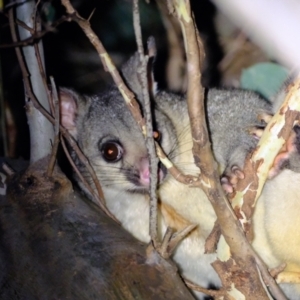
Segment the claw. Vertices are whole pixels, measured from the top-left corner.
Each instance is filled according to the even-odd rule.
[[[245,176],[243,171],[242,170],[241,171],[239,167],[235,166],[232,167],[232,171],[238,178],[239,179],[244,179]]]
[[[249,134],[254,136],[256,139],[260,139],[264,131],[264,130],[255,126],[251,127],[249,127],[247,131],[248,131]]]
[[[269,114],[265,112],[258,114],[257,119],[259,120],[257,121],[264,122],[267,124],[268,124],[273,116],[274,115]]]
[[[238,166],[234,165],[234,167],[233,165],[228,173],[228,171],[222,176],[221,181],[222,186],[226,194],[232,193],[239,180],[244,178],[244,174],[243,172]]]
[[[233,192],[233,187],[229,182],[228,178],[225,176],[221,178],[221,184],[223,189],[225,193],[225,194],[229,194]]]

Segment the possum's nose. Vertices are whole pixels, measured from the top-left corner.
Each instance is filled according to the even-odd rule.
[[[139,171],[140,177],[140,184],[146,187],[149,187],[150,183],[150,172],[149,159],[147,158],[142,158],[140,161]],[[164,178],[165,177],[164,173],[161,168],[158,168],[158,182],[161,182]]]

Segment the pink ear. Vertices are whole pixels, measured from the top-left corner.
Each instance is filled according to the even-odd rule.
[[[74,98],[76,97],[73,91],[64,89],[62,91],[61,89],[59,93],[60,97],[60,105],[61,119],[61,123],[69,132],[72,136],[76,138],[77,134],[77,130],[75,122],[75,120],[77,113],[77,104]]]

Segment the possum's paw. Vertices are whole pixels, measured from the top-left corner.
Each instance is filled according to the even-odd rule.
[[[258,114],[257,119],[259,121],[260,125],[252,126],[248,127],[247,132],[256,139],[259,140],[261,137],[267,124],[269,123],[273,116],[273,115],[270,114],[265,112],[261,112],[263,113]]]
[[[272,167],[269,172],[268,177],[270,179],[274,178],[277,175],[285,168],[288,168],[293,169],[293,166],[295,159],[294,159],[292,164],[290,160],[293,157],[299,157],[299,161],[300,159],[299,147],[300,137],[300,127],[296,126],[289,137],[285,144],[277,155],[275,159]]]
[[[295,172],[300,172],[300,127],[296,126],[285,144],[277,155],[271,168],[268,174],[268,178],[271,179],[278,175],[283,169],[290,169]],[[237,163],[227,167],[224,172],[221,178],[221,183],[224,190],[226,194],[232,193],[236,188],[237,182],[245,177],[243,170],[243,167],[238,167],[240,161]]]
[[[259,140],[261,137],[264,131],[264,127],[250,126],[252,127],[248,127],[247,132],[257,140]]]
[[[264,112],[263,112],[259,114],[258,113],[257,120],[262,123],[267,124],[269,123],[273,116],[274,115]]]
[[[243,168],[247,155],[254,149],[256,145],[263,133],[265,127],[272,117],[269,113],[264,112],[259,114],[257,118],[260,124],[252,125],[246,128],[247,133],[241,140],[240,146],[235,149],[231,154],[226,168],[221,178],[221,183],[224,190],[226,194],[232,193],[236,187],[239,180],[244,179],[245,175],[244,176]],[[253,144],[250,148],[249,144]]]
[[[238,166],[234,165],[229,170],[227,169],[223,176],[221,178],[221,183],[224,190],[226,194],[232,193],[234,190],[239,180],[244,178],[244,173]]]

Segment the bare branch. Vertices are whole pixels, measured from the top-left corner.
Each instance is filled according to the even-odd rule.
[[[225,291],[221,290],[223,289],[217,290],[211,290],[203,288],[198,285],[197,285],[186,279],[184,279],[184,281],[188,287],[196,291],[201,292],[212,297],[217,298],[224,297],[225,295]]]
[[[140,23],[139,6],[139,0],[134,0],[133,3],[133,23],[136,41],[137,43],[137,47],[139,55],[141,62],[144,57],[144,51],[142,37],[141,27]]]
[[[171,227],[167,227],[167,229],[165,233],[161,244],[159,248],[159,252],[162,257],[165,258],[169,258],[170,254],[169,256],[168,248],[170,240],[174,232],[174,231]]]
[[[133,0],[133,21],[135,34],[139,56],[140,62],[140,67],[137,71],[139,74],[139,78],[141,83],[143,96],[144,110],[144,115],[146,122],[146,143],[150,164],[150,185],[149,189],[150,195],[150,207],[149,230],[151,239],[156,249],[159,243],[158,238],[157,208],[157,192],[156,194],[158,179],[157,175],[158,173],[158,161],[156,153],[153,135],[152,118],[150,100],[148,86],[147,66],[148,66],[149,57],[144,55],[144,53],[141,30],[138,0]],[[154,42],[152,42],[151,47],[155,47]],[[151,49],[156,53],[156,50]]]
[[[170,161],[161,148],[158,143],[155,143],[156,148],[156,152],[159,158],[161,163],[165,166],[170,174],[178,181],[185,184],[195,187],[200,185],[199,177],[197,177],[190,175],[186,175],[184,174]]]
[[[5,163],[2,163],[2,168],[8,176],[11,176],[15,174],[15,171],[9,166]]]
[[[54,141],[52,149],[52,153],[51,153],[46,174],[49,178],[51,176],[55,165],[57,153],[59,142],[59,131],[60,117],[59,102],[58,95],[55,83],[53,77],[50,77],[52,91],[52,95],[54,104],[55,117],[54,132]]]
[[[216,219],[213,229],[207,238],[205,244],[205,253],[213,253],[215,252],[217,248],[217,244],[220,238],[221,234],[221,230],[220,225]]]
[[[249,230],[251,222],[251,218],[254,212],[255,205],[262,191],[265,182],[270,173],[270,170],[278,153],[283,147],[290,135],[296,119],[299,119],[300,113],[300,75],[287,87],[287,94],[283,103],[278,111],[269,122],[259,142],[250,159],[245,162],[245,178],[239,181],[236,188],[236,191],[232,200],[234,210],[237,212],[246,231]],[[240,211],[244,212],[241,215]]]
[[[48,102],[52,115],[54,115],[56,111],[55,110],[51,96],[51,94],[48,87],[46,75],[43,61],[41,56],[40,49],[38,46],[38,44],[34,44],[34,47],[39,70],[44,87],[47,96]],[[53,92],[53,88],[52,86],[52,90]]]
[[[190,233],[199,225],[197,224],[192,224],[187,226],[178,232],[174,233],[169,243],[168,250],[169,255],[171,255],[179,243]]]
[[[201,170],[201,178],[202,188],[211,202],[213,206],[220,224],[222,233],[225,239],[221,239],[222,250],[228,249],[224,253],[230,253],[230,255],[224,255],[222,264],[218,261],[214,263],[214,268],[218,267],[219,274],[223,283],[229,292],[231,286],[227,279],[229,274],[233,275],[239,273],[235,266],[238,265],[241,270],[247,270],[248,277],[248,284],[242,283],[237,281],[237,276],[231,278],[234,282],[235,287],[246,296],[253,297],[260,297],[260,299],[268,299],[264,289],[261,284],[260,278],[254,261],[251,257],[257,257],[253,250],[247,241],[240,225],[227,201],[219,181],[219,177],[214,159],[211,152],[207,129],[205,122],[204,105],[204,92],[201,83],[201,74],[200,70],[204,56],[204,51],[202,42],[195,26],[188,1],[178,0],[173,2],[182,30],[184,38],[187,57],[188,85],[187,99],[193,140],[193,151],[195,163]],[[250,286],[255,287],[255,294],[250,295],[253,290]],[[278,295],[284,295],[279,290]],[[230,250],[227,248],[229,244]]]
[[[166,79],[168,88],[173,91],[186,91],[187,79],[186,73],[185,54],[183,43],[181,30],[180,25],[177,19],[171,14],[169,12],[167,3],[163,0],[156,0],[157,4],[160,11],[163,23],[166,31],[166,35],[168,43],[168,59],[166,65]]]
[[[9,109],[7,106],[7,105],[4,100],[3,88],[2,71],[1,64],[0,66],[0,129],[3,139],[3,150],[4,156],[8,156],[10,151],[9,152],[8,137],[9,139],[8,129],[9,125],[7,124],[9,121],[6,115],[7,115],[7,110]]]
[[[102,201],[98,194],[94,191],[82,175],[78,169],[70,155],[68,150],[65,144],[65,142],[63,138],[61,138],[61,143],[65,154],[74,171],[75,171],[77,175],[87,189],[94,198],[95,199],[96,199],[98,203],[101,203]],[[112,219],[118,223],[121,223],[105,208],[107,211],[107,212],[104,210]],[[76,153],[78,157],[83,156],[83,153],[77,152],[76,146],[74,150],[74,147],[73,149]],[[100,206],[102,209],[101,205]]]
[[[50,139],[53,138],[53,128],[50,122],[46,121],[41,113],[33,107],[32,102],[27,102],[27,117],[30,130],[30,159],[31,163],[36,161],[50,154],[51,150],[50,145]],[[43,85],[36,58],[34,47],[28,46],[22,49],[24,56],[24,61],[22,65],[20,65],[23,77],[27,77],[24,81],[26,93],[30,92],[36,96],[42,104],[45,110],[49,111],[49,104],[48,104],[46,91]],[[24,22],[29,26],[33,26],[31,15],[34,9],[34,2],[27,2],[17,7],[17,13]],[[13,11],[12,8],[9,12],[9,20],[12,37],[14,42],[18,41],[15,28]],[[20,26],[19,31],[21,37],[27,37],[32,35],[28,31],[21,27]],[[20,48],[15,48],[19,62],[23,59]],[[40,51],[44,51],[40,42],[39,45]],[[30,74],[30,80],[29,77],[29,72]]]
[[[15,21],[16,24],[20,26],[29,31],[29,32],[33,35],[29,37],[20,41],[18,41],[8,44],[4,44],[0,45],[0,49],[11,48],[32,45],[39,41],[47,34],[51,32],[55,32],[57,27],[61,24],[66,21],[69,21],[70,18],[67,16],[63,16],[58,20],[54,22],[51,26],[48,26],[46,30],[40,31],[34,31],[34,29],[28,26],[23,22],[17,19]]]

